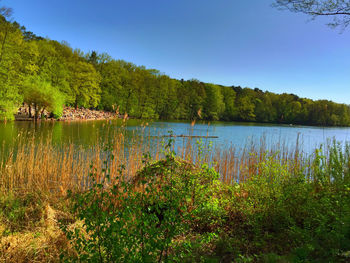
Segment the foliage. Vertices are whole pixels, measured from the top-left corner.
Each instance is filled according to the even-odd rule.
[[[15,91],[11,92],[10,88],[5,89],[0,87],[0,120],[13,120],[14,118],[14,114],[16,113],[18,105],[17,100],[18,102],[19,97],[18,93]]]
[[[350,199],[348,167],[348,146],[345,150],[336,144],[329,148],[329,155],[323,155],[318,149],[315,153],[315,158],[310,167],[295,168],[295,163],[287,163],[283,164],[270,157],[258,164],[258,173],[245,183],[234,185],[231,204],[227,213],[228,218],[225,224],[230,230],[223,236],[225,241],[234,245],[225,252],[232,253],[234,258],[240,255],[263,262],[340,262],[345,259],[343,256],[345,252],[350,250],[349,242],[350,236]],[[311,174],[312,178],[305,176]]]
[[[63,95],[55,88],[50,85],[50,83],[42,81],[40,78],[29,78],[24,81],[22,88],[23,92],[24,102],[33,107],[35,112],[35,118],[37,119],[39,116],[39,114],[43,114],[44,110],[47,110],[53,114],[57,118],[61,116],[63,111],[64,99]]]
[[[272,156],[266,156],[257,166],[257,174],[245,182],[228,185],[221,182],[217,173],[207,164],[195,166],[175,158],[172,152],[168,152],[165,159],[154,163],[149,162],[149,156],[145,156],[145,167],[131,180],[125,180],[122,168],[114,181],[108,171],[108,160],[105,164],[105,177],[97,178],[93,173],[91,177],[93,184],[89,191],[71,196],[74,201],[74,211],[84,224],[83,228],[72,230],[64,229],[78,253],[78,257],[72,260],[103,262],[215,262],[340,262],[346,259],[350,246],[350,207],[349,168],[350,148],[334,143],[328,150],[328,155],[322,155],[322,149],[315,151],[315,157],[309,166],[298,166],[293,162],[282,163]]]
[[[73,196],[74,200],[74,211],[80,220],[84,222],[83,229],[76,229],[72,231],[64,229],[69,239],[73,241],[75,248],[79,251],[78,258],[73,260],[88,262],[156,262],[168,261],[170,257],[176,257],[169,254],[174,238],[188,230],[188,224],[194,209],[197,179],[192,171],[191,166],[176,159],[172,151],[168,151],[164,160],[154,163],[149,162],[150,156],[144,155],[144,167],[133,180],[126,180],[122,166],[116,178],[111,175],[108,166],[108,159],[105,163],[106,167],[102,170],[105,174],[104,178],[96,178],[94,173],[91,174],[92,186],[87,192]]]
[[[10,120],[14,118],[14,114],[21,102],[21,97],[19,94],[18,85],[21,81],[23,77],[23,61],[21,55],[24,51],[23,41],[21,33],[15,26],[8,23],[5,18],[0,15],[0,89],[0,119]],[[6,12],[5,9],[2,11]]]
[[[13,119],[13,115],[18,107],[23,101],[21,94],[25,93],[23,83],[26,79],[36,78],[49,85],[55,90],[64,95],[65,103],[69,106],[92,108],[97,108],[109,111],[117,111],[121,114],[127,114],[132,117],[147,119],[165,119],[247,121],[276,123],[339,126],[350,126],[350,109],[348,105],[340,104],[325,100],[316,101],[300,98],[293,94],[276,94],[255,89],[243,88],[239,86],[224,86],[201,82],[193,79],[187,81],[174,79],[154,69],[150,69],[120,60],[115,60],[105,53],[99,54],[95,51],[85,54],[78,49],[74,50],[66,43],[42,38],[36,35],[17,23],[7,21],[7,17],[0,15],[0,119]],[[298,2],[306,2],[313,7],[317,1],[301,1],[277,1],[281,5],[288,6]],[[4,9],[2,13],[6,14],[8,9]],[[341,4],[346,1],[336,2]],[[59,110],[56,116],[60,115]]]
[[[56,207],[68,207],[72,216],[62,216],[62,225],[76,253],[64,254],[66,261],[101,261],[101,256],[105,262],[287,262],[347,262],[349,258],[350,242],[350,144],[343,145],[334,142],[315,150],[314,154],[302,158],[296,153],[293,158],[285,158],[289,154],[276,152],[264,152],[252,158],[244,155],[242,165],[253,162],[250,176],[231,175],[234,179],[225,181],[214,169],[218,167],[216,163],[207,163],[206,149],[199,142],[196,163],[183,160],[168,150],[154,162],[147,153],[143,158],[143,168],[134,165],[135,159],[140,160],[142,148],[133,148],[134,155],[125,166],[118,169],[124,147],[120,144],[105,152],[99,151],[86,158],[74,158],[75,154],[85,156],[81,150],[77,154],[69,145],[60,152],[43,141],[41,144],[25,145],[17,153],[17,160],[10,157],[0,171],[2,190],[0,197],[0,230],[3,234],[3,241],[16,233],[29,230],[34,233],[40,225],[44,203],[37,195],[30,194],[18,196],[25,191],[42,191]],[[86,159],[94,161],[91,174],[88,178],[83,176],[89,168]],[[61,200],[56,197],[64,195],[67,188],[72,190],[68,199]],[[102,158],[107,158],[101,168]],[[244,173],[244,167],[237,172]],[[227,162],[219,158],[217,162]],[[228,168],[233,163],[226,163]]]
[[[73,61],[69,66],[71,74],[70,82],[69,82],[75,98],[74,101],[74,105],[77,107],[87,107],[85,108],[93,107],[97,107],[100,100],[100,88],[99,84],[100,78],[94,67],[90,64],[83,61]]]

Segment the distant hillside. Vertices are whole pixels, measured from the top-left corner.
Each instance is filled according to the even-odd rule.
[[[62,43],[37,36],[15,22],[8,22],[4,17],[0,15],[0,119],[12,119],[19,106],[24,102],[30,105],[36,112],[34,117],[38,117],[43,110],[49,110],[55,118],[62,114],[63,105],[117,111],[121,114],[128,113],[131,117],[153,119],[178,119],[189,120],[198,119],[209,120],[244,121],[315,125],[344,126],[350,126],[350,109],[348,105],[340,104],[325,100],[314,101],[310,99],[304,99],[292,94],[277,94],[257,89],[224,86],[201,82],[197,80],[177,80],[165,75],[154,69],[150,69],[120,60],[115,60],[107,54],[98,54],[94,52],[86,54],[78,50],[74,50],[66,43]]]

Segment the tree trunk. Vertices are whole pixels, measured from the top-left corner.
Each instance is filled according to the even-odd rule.
[[[41,117],[43,117],[45,109],[45,106],[41,111]]]
[[[38,120],[38,114],[39,112],[37,104],[34,104],[35,116],[35,120]]]
[[[27,105],[29,106],[29,118],[32,118],[32,112],[31,114],[32,111],[31,104]]]

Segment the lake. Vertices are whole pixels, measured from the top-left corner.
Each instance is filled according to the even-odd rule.
[[[155,138],[168,135],[170,130],[175,135],[215,136],[219,137],[209,139],[215,147],[224,149],[231,146],[237,149],[242,148],[251,143],[258,143],[263,139],[266,148],[283,146],[289,148],[294,148],[298,140],[299,149],[307,153],[311,152],[314,148],[334,138],[340,142],[350,141],[350,128],[336,127],[321,127],[299,126],[247,123],[227,122],[214,122],[208,123],[200,122],[192,126],[190,122],[171,121],[155,121],[146,123],[145,121],[137,120],[128,120],[124,131],[128,134],[140,134],[151,138]],[[0,122],[0,142],[4,148],[9,149],[13,146],[16,137],[34,136],[36,141],[49,137],[53,144],[58,146],[67,143],[72,143],[77,146],[87,147],[91,147],[98,141],[105,141],[112,136],[115,136],[115,132],[124,124],[121,120],[108,121],[63,122]],[[175,138],[175,144],[179,145],[184,143],[184,138]],[[141,123],[146,125],[141,128]]]

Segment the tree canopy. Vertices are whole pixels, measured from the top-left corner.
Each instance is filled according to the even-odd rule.
[[[56,117],[60,117],[62,114],[64,101],[64,97],[60,91],[54,87],[48,82],[46,82],[37,77],[29,78],[24,81],[22,88],[23,94],[23,101],[29,105],[33,105],[34,110],[36,119],[46,110],[52,113]]]
[[[137,118],[152,119],[207,120],[244,121],[275,123],[319,125],[331,125],[350,126],[350,109],[348,105],[339,104],[326,100],[316,101],[299,97],[293,94],[277,94],[258,89],[244,88],[237,86],[224,86],[211,83],[205,83],[195,79],[185,80],[174,79],[154,69],[149,69],[126,61],[113,59],[107,54],[94,51],[85,53],[77,49],[73,49],[65,42],[59,42],[37,36],[15,22],[8,21],[4,15],[0,16],[0,119],[12,119],[19,106],[25,101],[34,111],[37,118],[45,109],[58,118],[61,114],[63,105],[114,111]]]

